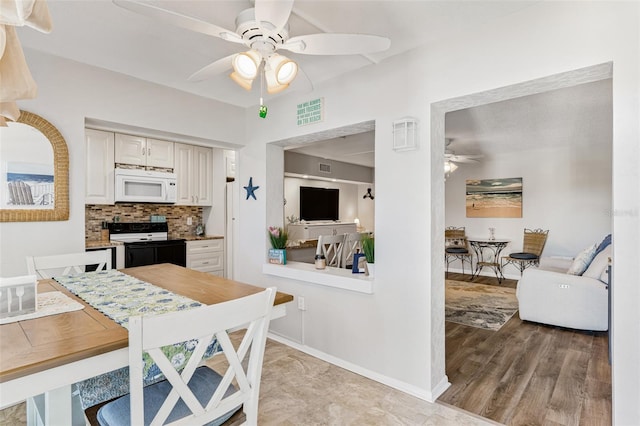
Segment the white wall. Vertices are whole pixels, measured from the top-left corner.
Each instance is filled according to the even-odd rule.
[[[543,256],[574,256],[588,246],[601,241],[611,230],[611,208],[612,192],[611,139],[605,143],[589,144],[588,149],[574,144],[559,148],[530,150],[483,160],[478,164],[460,164],[458,169],[447,178],[445,185],[445,226],[465,226],[467,235],[473,237],[489,237],[488,227],[495,227],[497,237],[511,240],[503,254],[522,250],[523,228],[540,228],[550,230]],[[466,218],[465,189],[467,179],[523,177],[523,218]],[[519,278],[519,273],[513,268],[504,271]]]
[[[7,277],[26,273],[25,256],[84,251],[85,247],[84,209],[85,167],[84,127],[85,117],[197,138],[230,143],[240,143],[244,138],[243,132],[244,110],[224,104],[103,70],[91,67],[31,50],[25,50],[26,58],[38,87],[37,99],[17,102],[20,108],[42,116],[56,126],[66,141],[69,151],[69,165],[70,217],[68,221],[15,223],[0,223],[0,276]]]
[[[639,56],[638,35],[639,7],[637,3],[586,2],[542,2],[469,34],[452,33],[446,42],[435,43],[331,83],[318,85],[312,94],[295,94],[275,100],[266,99],[270,110],[269,120],[256,119],[254,109],[247,110],[248,146],[239,151],[239,174],[242,184],[252,175],[256,184],[281,187],[282,171],[277,169],[266,143],[373,119],[377,120],[376,131],[376,274],[374,295],[361,295],[291,280],[265,276],[260,272],[267,246],[265,228],[279,219],[268,197],[239,202],[240,229],[238,250],[246,260],[235,272],[238,280],[277,286],[282,290],[304,297],[308,308],[303,312],[291,307],[288,316],[273,323],[274,330],[309,347],[356,366],[427,398],[439,395],[446,378],[444,368],[444,309],[430,311],[431,297],[443,301],[443,280],[428,281],[432,265],[441,263],[441,249],[431,253],[430,241],[443,231],[432,227],[432,212],[444,209],[444,199],[430,199],[430,105],[434,102],[488,90],[606,62],[613,61],[614,134],[613,219],[616,284],[614,288],[614,415],[617,424],[639,424],[640,372],[637,360],[640,356],[640,318],[636,308],[640,299],[637,281],[640,191],[638,187],[638,130]],[[420,150],[403,153],[391,151],[390,122],[406,115],[417,117],[420,123]],[[326,121],[302,128],[295,127],[295,104],[322,96],[325,100]]]

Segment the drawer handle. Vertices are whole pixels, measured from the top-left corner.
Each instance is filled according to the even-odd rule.
[[[204,264],[209,264],[209,262],[207,261],[205,262],[202,263]]]

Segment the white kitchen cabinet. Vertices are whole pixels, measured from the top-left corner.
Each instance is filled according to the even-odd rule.
[[[357,232],[357,227],[355,223],[299,223],[295,224],[289,224],[287,228],[288,236],[289,240],[308,240],[317,239],[321,235],[337,235]]]
[[[186,267],[219,276],[224,276],[224,241],[221,237],[220,239],[198,240],[186,242]]]
[[[174,168],[174,143],[172,142],[117,133],[115,135],[115,163],[137,165],[151,167]]]
[[[86,149],[85,174],[85,204],[114,204],[114,133],[91,129],[85,129],[85,145]]]
[[[212,148],[198,146],[178,143],[175,143],[175,166],[174,171],[177,176],[177,200],[176,204],[183,205],[208,206],[212,206],[213,188],[213,152]]]

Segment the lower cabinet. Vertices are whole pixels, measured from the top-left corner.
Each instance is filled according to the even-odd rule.
[[[187,241],[187,246],[186,263],[187,267],[196,270],[209,273],[213,275],[224,276],[224,239],[218,239],[201,240],[191,241]]]

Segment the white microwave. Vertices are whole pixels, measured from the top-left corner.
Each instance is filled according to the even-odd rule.
[[[170,203],[175,203],[177,199],[176,173],[152,171],[133,169],[115,169],[115,202],[122,202]]]

